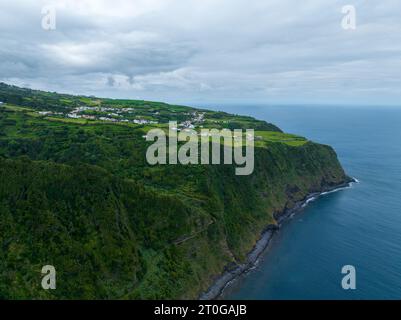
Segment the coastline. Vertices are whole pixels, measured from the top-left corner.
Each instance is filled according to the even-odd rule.
[[[254,267],[261,255],[268,249],[270,242],[275,234],[275,233],[279,231],[282,224],[304,208],[311,202],[322,196],[345,189],[351,187],[353,183],[358,183],[358,180],[354,178],[349,178],[348,180],[337,185],[324,187],[321,191],[311,193],[302,200],[295,203],[295,204],[292,208],[286,209],[274,217],[277,221],[277,225],[268,225],[262,232],[260,238],[252,249],[248,254],[245,262],[223,272],[214,282],[209,288],[208,290],[200,294],[199,300],[212,300],[217,299],[222,295],[224,291],[233,281]]]

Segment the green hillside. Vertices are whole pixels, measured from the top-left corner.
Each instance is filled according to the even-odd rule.
[[[49,93],[0,84],[0,158],[0,282],[0,299],[136,299],[195,298],[212,284],[213,280],[227,266],[243,261],[267,225],[275,223],[274,216],[311,193],[349,181],[331,147],[314,143],[302,137],[286,134],[272,124],[249,117],[148,101],[103,99]],[[151,128],[166,128],[169,120],[198,128],[252,128],[256,130],[255,171],[250,176],[235,176],[235,165],[183,165],[149,166],[144,157],[149,144],[142,136]],[[41,267],[50,264],[57,269],[57,289],[46,291],[41,288]]]

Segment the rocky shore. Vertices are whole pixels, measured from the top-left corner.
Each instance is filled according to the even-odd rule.
[[[285,210],[275,216],[278,225],[270,225],[266,227],[262,233],[260,238],[248,255],[246,260],[243,264],[237,265],[231,268],[227,267],[224,273],[220,276],[217,279],[208,290],[199,296],[199,300],[211,300],[219,298],[225,289],[233,281],[253,267],[263,252],[268,249],[269,244],[274,235],[280,228],[282,224],[303,208],[310,202],[318,198],[318,197],[350,187],[352,183],[357,182],[357,179],[350,178],[337,186],[326,186],[319,192],[315,192],[311,193],[302,200],[295,203],[293,207]]]

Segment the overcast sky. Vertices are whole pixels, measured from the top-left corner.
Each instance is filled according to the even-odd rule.
[[[249,103],[386,104],[401,104],[401,0],[370,1],[304,0],[61,0],[54,1],[26,0],[0,1],[0,81],[46,90],[111,97],[134,98],[191,104]],[[43,30],[41,7],[54,4],[56,9],[56,30]],[[341,23],[343,18],[342,7],[348,4],[356,6],[356,30],[343,30]]]

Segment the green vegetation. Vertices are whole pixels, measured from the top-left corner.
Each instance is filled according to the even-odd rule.
[[[202,110],[184,106],[170,105],[164,103],[139,100],[123,100],[103,99],[92,97],[86,97],[52,93],[35,90],[21,88],[0,83],[0,101],[6,103],[8,108],[12,108],[16,111],[28,110],[44,118],[57,119],[70,122],[85,123],[98,120],[109,122],[117,122],[123,124],[132,123],[146,125],[166,124],[171,120],[177,121],[183,128],[187,127],[224,128],[232,129],[237,128],[251,128],[257,130],[264,130],[280,132],[280,129],[273,125],[247,116],[235,116],[227,113]]]
[[[195,298],[212,283],[214,277],[222,272],[226,265],[242,262],[267,224],[275,223],[274,215],[303,198],[309,193],[348,180],[332,148],[310,142],[304,138],[283,133],[276,126],[251,118],[154,102],[104,99],[66,95],[29,90],[0,84],[0,117],[0,247],[0,298],[7,299],[134,299]],[[204,119],[195,127],[256,128],[255,172],[249,176],[236,176],[232,165],[148,166],[145,157],[146,148],[151,144],[143,139],[144,132],[153,127],[166,127],[168,120],[188,121],[187,115],[204,113]],[[81,106],[103,106],[135,109],[134,117],[151,116],[157,124],[116,123],[96,120],[66,118],[64,115]],[[48,264],[54,265],[57,271],[57,289],[46,291],[41,288],[41,267]],[[41,114],[37,111],[52,111],[53,115]]]
[[[261,131],[256,131],[255,133],[255,137],[256,145],[261,147],[269,145],[269,142],[273,143],[277,143],[279,142],[284,143],[291,146],[301,146],[308,142],[305,138],[291,134],[281,133],[283,132]]]

